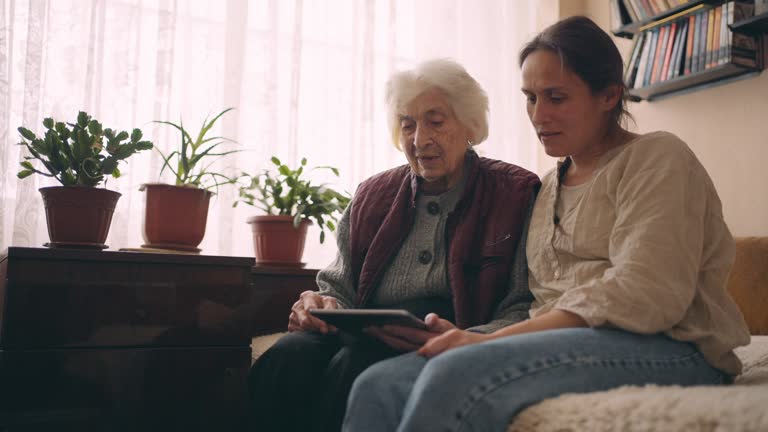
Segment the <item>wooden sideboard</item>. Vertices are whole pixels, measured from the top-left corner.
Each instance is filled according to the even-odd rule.
[[[246,376],[250,365],[250,343],[253,329],[243,323],[252,310],[272,310],[266,305],[252,305],[252,258],[181,255],[11,247],[0,259],[0,431],[61,430],[97,430],[101,431],[238,430],[244,426],[247,406]]]

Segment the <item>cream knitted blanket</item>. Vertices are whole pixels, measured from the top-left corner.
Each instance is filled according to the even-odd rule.
[[[768,432],[768,336],[753,336],[751,345],[735,350],[744,364],[744,370],[733,385],[688,387],[650,385],[642,387],[627,386],[611,390],[586,394],[568,394],[543,401],[521,412],[509,427],[506,432],[600,432],[615,431],[638,432],[672,431],[681,432]]]

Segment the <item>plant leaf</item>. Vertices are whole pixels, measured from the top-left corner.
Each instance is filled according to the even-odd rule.
[[[35,173],[35,171],[29,170],[22,170],[17,173],[17,178],[22,179],[26,178]]]
[[[148,141],[139,141],[135,143],[137,151],[148,150],[152,149],[154,146],[152,142]]]
[[[202,143],[203,139],[208,132],[214,125],[218,119],[228,112],[234,110],[234,107],[230,107],[225,109],[217,115],[206,124],[205,121],[203,126],[199,132],[196,143],[199,145]]]
[[[137,144],[141,139],[143,135],[140,129],[136,128],[134,128],[130,136],[130,141],[135,144]]]
[[[117,159],[113,156],[109,156],[104,160],[102,164],[102,169],[105,175],[110,175],[116,170],[118,163],[118,159]]]
[[[86,128],[90,119],[90,116],[85,112],[81,111],[78,113],[77,120],[77,125],[81,128]]]
[[[22,137],[28,140],[32,141],[36,139],[38,139],[37,138],[33,132],[32,133],[29,129],[22,127],[20,127],[17,129]]]
[[[94,119],[95,120],[90,120],[88,124],[88,131],[93,135],[102,135],[103,133],[102,126],[99,122]]]

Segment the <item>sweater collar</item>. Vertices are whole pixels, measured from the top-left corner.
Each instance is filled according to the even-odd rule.
[[[479,165],[479,157],[473,149],[469,148],[465,155],[463,177],[457,185],[459,188],[463,182],[464,183],[463,188],[464,189],[459,200],[456,205],[457,209],[465,199],[466,200],[472,188],[467,186],[472,185],[477,177]],[[409,179],[411,188],[410,205],[414,209],[416,206],[416,200],[419,190],[420,183],[425,181],[411,170],[409,172]]]

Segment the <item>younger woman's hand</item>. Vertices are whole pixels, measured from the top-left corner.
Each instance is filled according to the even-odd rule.
[[[454,324],[447,320],[440,318],[436,313],[430,313],[425,318],[426,329],[420,329],[404,326],[389,325],[377,327],[369,327],[365,329],[366,333],[375,337],[389,346],[399,351],[413,351],[419,349],[429,340],[446,332],[456,328]]]
[[[490,335],[462,330],[455,328],[446,332],[427,341],[417,352],[424,357],[430,358],[451,349],[465,345],[473,344],[483,342],[491,339]]]

